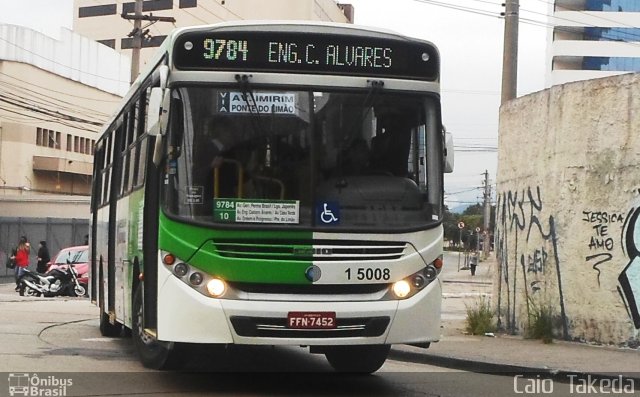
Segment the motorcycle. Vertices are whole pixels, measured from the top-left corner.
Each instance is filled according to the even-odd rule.
[[[44,274],[37,273],[26,269],[20,280],[19,287],[19,292],[20,296],[42,296],[51,297],[65,294],[71,296],[82,296],[86,294],[86,288],[78,279],[78,274],[73,264],[69,264],[65,270],[58,269],[54,269]]]

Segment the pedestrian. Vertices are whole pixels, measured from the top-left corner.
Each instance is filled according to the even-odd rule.
[[[477,255],[472,255],[470,258],[470,265],[471,275],[474,276],[475,276],[477,264]]]
[[[47,270],[47,265],[51,258],[47,246],[46,241],[40,241],[37,256],[37,273],[45,273]]]
[[[25,271],[29,264],[30,244],[26,236],[21,236],[16,251],[15,255],[12,255],[12,259],[16,262],[15,270],[16,292],[19,288],[20,281]]]

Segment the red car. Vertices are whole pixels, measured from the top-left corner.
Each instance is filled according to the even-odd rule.
[[[81,246],[75,246],[61,249],[56,256],[53,257],[51,261],[47,265],[47,272],[51,270],[59,268],[61,270],[65,270],[69,264],[73,264],[78,274],[78,280],[86,289],[88,285],[89,275],[88,276],[89,268],[88,258],[89,250],[88,245]]]

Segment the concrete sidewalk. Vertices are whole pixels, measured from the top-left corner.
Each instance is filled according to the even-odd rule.
[[[409,346],[394,346],[391,356],[414,361],[440,365],[479,372],[503,372],[520,373],[527,372],[546,373],[560,376],[569,374],[606,376],[610,377],[619,375],[640,380],[640,350],[554,340],[552,344],[545,344],[539,340],[524,339],[523,337],[497,333],[493,336],[474,336],[465,334],[466,311],[464,303],[469,303],[481,296],[490,296],[492,273],[496,266],[495,258],[479,264],[475,277],[471,276],[469,271],[451,273],[443,275],[443,298],[442,337],[440,342],[431,344],[430,349],[422,349]]]

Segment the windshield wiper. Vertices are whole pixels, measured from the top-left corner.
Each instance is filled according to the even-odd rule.
[[[343,143],[342,149],[349,148],[353,142],[359,135],[354,132],[358,126],[361,126],[365,119],[371,111],[374,102],[378,95],[382,90],[384,86],[384,81],[380,80],[369,80],[367,81],[370,85],[369,88],[361,106],[362,109],[365,109],[360,118],[352,123],[347,130],[349,132],[348,139]]]
[[[250,85],[250,75],[242,74],[244,75],[236,74],[235,79],[239,87],[244,100],[247,104],[248,110],[251,116],[251,120],[254,131],[258,134],[258,136],[266,139],[267,143],[265,162],[265,167],[270,167],[272,154],[273,156],[271,145],[271,131],[266,131],[263,127],[261,116],[262,114],[259,109],[253,90]],[[252,103],[248,103],[250,98]]]

